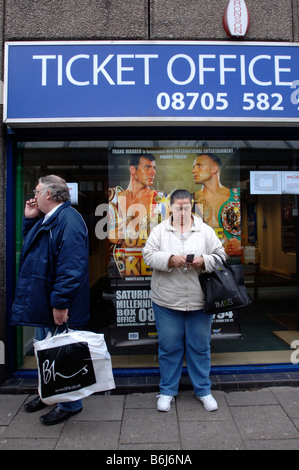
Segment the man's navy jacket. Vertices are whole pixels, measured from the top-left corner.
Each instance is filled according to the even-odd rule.
[[[10,323],[14,325],[25,325],[54,327],[53,308],[63,309],[68,308],[69,322],[72,327],[77,328],[83,326],[88,322],[89,314],[89,275],[88,266],[89,256],[87,228],[81,215],[67,201],[58,207],[56,211],[43,223],[43,219],[37,218],[23,218],[23,230],[24,242],[21,255],[18,278]]]

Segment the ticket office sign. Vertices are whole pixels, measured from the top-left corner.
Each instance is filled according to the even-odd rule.
[[[299,115],[299,43],[200,42],[110,41],[79,42],[8,42],[5,47],[4,122],[10,125],[37,123],[100,123],[112,121],[116,123],[129,122],[136,125],[141,122],[155,123],[182,122],[196,123],[222,121],[255,122],[259,121],[282,122],[297,122]]]

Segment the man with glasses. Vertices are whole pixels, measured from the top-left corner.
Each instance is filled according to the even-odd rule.
[[[88,263],[89,259],[88,238],[88,230],[80,214],[71,206],[69,190],[64,180],[56,175],[49,175],[40,178],[34,192],[34,198],[26,201],[23,222],[23,230],[24,242],[20,259],[19,272],[11,318],[11,325],[25,325],[36,326],[36,339],[41,340],[45,338],[48,331],[53,331],[56,325],[61,326],[68,320],[73,328],[81,328],[88,323],[89,315],[89,284]],[[46,415],[39,417],[42,423],[48,425],[60,423],[82,410],[82,404],[81,400],[67,403],[60,403]],[[37,398],[25,405],[25,411],[30,412],[38,411],[47,405]]]

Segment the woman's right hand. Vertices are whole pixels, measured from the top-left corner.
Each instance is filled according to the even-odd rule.
[[[178,256],[172,255],[169,260],[168,265],[170,267],[178,268],[182,268],[185,264],[186,262],[186,258],[185,256],[177,255]]]

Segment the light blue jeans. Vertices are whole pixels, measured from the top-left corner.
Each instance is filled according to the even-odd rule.
[[[173,396],[177,394],[183,366],[184,356],[185,353],[187,368],[194,390],[196,396],[202,397],[210,394],[211,385],[210,376],[210,350],[212,315],[205,314],[203,310],[189,311],[182,311],[170,309],[159,306],[153,302],[156,326],[158,335],[159,345],[160,387],[160,393],[164,395]]]
[[[77,411],[81,409],[82,407],[82,400],[77,400],[72,402],[68,402],[58,403],[57,406],[64,411],[68,412]],[[42,327],[39,327],[35,328],[35,340],[40,341],[46,338],[46,337],[49,332],[52,334],[54,330],[51,328]],[[58,332],[60,332],[64,331],[65,327],[59,327]]]

